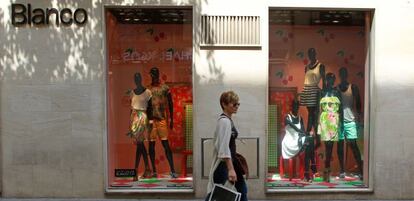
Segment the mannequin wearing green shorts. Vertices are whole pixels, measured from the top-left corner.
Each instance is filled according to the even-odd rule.
[[[344,139],[346,139],[347,144],[350,145],[354,158],[357,164],[358,170],[357,175],[362,181],[362,176],[363,170],[361,156],[360,151],[357,144],[358,135],[357,128],[357,122],[361,114],[361,100],[358,88],[356,85],[352,84],[347,81],[348,73],[346,68],[342,67],[339,71],[340,83],[337,88],[338,88],[341,94],[343,114],[344,116],[343,123],[343,127],[342,131],[339,136],[338,149],[338,155],[343,157],[344,153]],[[339,177],[341,178],[345,178],[345,173],[344,164],[343,162],[339,165],[341,170]],[[356,110],[356,116],[355,113],[354,107]]]

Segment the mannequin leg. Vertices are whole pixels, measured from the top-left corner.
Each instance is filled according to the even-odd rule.
[[[345,174],[344,161],[344,140],[339,140],[337,144],[337,152],[340,168],[340,172],[339,177],[341,178],[345,178]]]
[[[134,167],[136,171],[136,174],[133,179],[135,181],[139,180],[138,179],[138,171],[140,160],[142,153],[140,149],[140,146],[138,141],[136,145],[136,150],[135,165]]]
[[[305,165],[304,169],[305,167],[304,173],[305,181],[310,181],[309,167],[310,159],[310,152],[313,151],[309,149],[309,145],[306,145],[305,150],[305,156],[304,163],[305,163],[304,167]],[[308,138],[307,139],[308,141]]]
[[[307,107],[308,115],[307,130],[306,130],[308,134],[312,129],[313,127],[314,129],[315,121],[315,115],[316,107]],[[315,130],[314,131],[315,133]]]
[[[149,166],[148,156],[144,142],[141,141],[139,145],[141,150],[142,156],[144,161],[145,167],[145,171],[143,175],[143,177],[149,177],[150,175],[150,171],[151,173]]]
[[[312,139],[316,140],[314,144],[314,149],[318,149],[320,145],[320,136],[318,135],[317,134],[318,120],[317,122],[318,116],[318,111],[317,107],[307,107],[308,113],[308,119],[306,132],[309,133],[311,132],[313,127],[314,134],[314,138]]]
[[[318,107],[314,107],[312,115],[313,115],[313,126],[315,134],[317,134],[318,128],[318,121],[317,121],[319,117],[319,112]]]
[[[153,177],[157,177],[157,173],[155,163],[155,141],[150,141],[149,146],[149,153],[152,166],[153,173]]]
[[[313,179],[313,174],[317,173],[316,172],[315,156],[314,143],[314,139],[312,136],[308,136],[306,140],[307,140],[306,144],[305,153],[305,180],[308,181]],[[309,166],[310,164],[310,168],[312,171],[312,177],[309,171]]]
[[[361,180],[362,178],[363,170],[361,156],[360,151],[357,144],[356,139],[351,139],[353,140],[349,140],[348,142],[351,147],[356,163],[357,161],[358,169],[359,173],[357,174],[360,174]]]
[[[310,156],[309,154],[310,160],[312,173],[315,174],[317,172],[315,158],[315,151],[314,138],[311,138],[311,140],[309,144]]]
[[[140,160],[142,153],[140,149],[140,146],[138,142],[136,145],[136,151],[135,166],[136,170],[139,166]]]
[[[178,177],[177,176],[175,172],[173,160],[172,152],[169,145],[169,141],[167,140],[161,140],[162,144],[164,148],[165,154],[169,163],[170,168],[171,172],[171,176],[174,178]]]
[[[324,181],[329,182],[330,180],[330,164],[332,153],[333,145],[333,141],[326,141],[325,144],[325,162],[324,179]]]

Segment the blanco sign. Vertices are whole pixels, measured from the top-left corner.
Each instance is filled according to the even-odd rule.
[[[82,8],[78,8],[72,11],[72,10],[68,8],[64,8],[60,10],[53,8],[44,8],[46,9],[38,8],[33,8],[30,3],[26,5],[16,3],[11,5],[11,14],[12,24],[15,26],[21,26],[28,25],[30,26],[35,25],[39,26],[40,25],[49,25],[51,20],[54,20],[57,27],[60,23],[66,26],[69,26],[73,24],[80,25],[84,25],[88,20],[88,15],[86,10]]]

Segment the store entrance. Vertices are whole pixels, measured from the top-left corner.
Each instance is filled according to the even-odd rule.
[[[192,191],[193,187],[192,162],[192,99],[192,9],[179,7],[169,8],[144,8],[119,7],[105,9],[106,21],[107,77],[107,118],[108,122],[107,139],[107,186],[109,190],[147,191],[155,190]]]

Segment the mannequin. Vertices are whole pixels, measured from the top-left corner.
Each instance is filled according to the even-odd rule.
[[[295,99],[292,103],[292,111],[288,114],[286,115],[285,120],[285,135],[282,141],[282,156],[284,159],[288,159],[292,158],[297,155],[300,151],[302,147],[302,146],[305,142],[305,134],[303,120],[298,114],[299,104]]]
[[[330,182],[330,165],[332,153],[333,146],[334,142],[338,142],[341,127],[343,119],[341,100],[341,96],[339,91],[334,87],[335,79],[335,75],[332,73],[328,73],[326,76],[327,83],[326,84],[326,89],[322,90],[322,94],[320,102],[320,107],[321,111],[319,121],[318,133],[325,144],[325,168],[323,176],[325,182]],[[340,156],[338,150],[338,157],[341,165],[343,163],[343,157]]]
[[[314,148],[313,137],[305,134],[303,119],[298,115],[299,106],[299,102],[295,99],[292,103],[292,109],[291,113],[286,115],[285,120],[285,135],[282,141],[282,157],[285,159],[289,159],[297,155],[301,151],[305,150],[305,182],[312,182],[312,178],[309,172],[309,163],[311,163],[311,168],[314,175],[316,173],[316,169],[314,153]]]
[[[316,59],[316,50],[313,48],[308,48],[308,56],[310,63],[305,66],[305,75],[304,86],[303,90],[301,94],[301,105],[307,106],[308,115],[308,119],[306,133],[310,133],[313,127],[313,130],[315,133],[318,129],[317,128],[318,123],[317,120],[319,111],[318,110],[318,105],[320,97],[320,91],[319,84],[322,79],[322,83],[323,89],[325,86],[325,66]],[[318,135],[315,135],[316,140],[316,144],[315,148],[318,148],[320,144],[320,139]]]
[[[174,128],[173,127],[173,106],[171,94],[167,85],[161,83],[159,77],[160,73],[158,68],[154,67],[150,69],[150,74],[152,81],[149,87],[152,93],[152,96],[149,115],[151,132],[150,133],[150,144],[149,149],[150,157],[153,169],[153,177],[157,177],[157,173],[155,163],[155,142],[158,136],[161,140],[170,168],[170,174],[172,178],[177,178],[174,167],[172,151],[169,145],[168,136],[168,126],[167,124],[169,116],[170,129]],[[167,113],[167,107],[169,111]]]
[[[344,139],[346,139],[346,143],[351,147],[354,158],[357,164],[358,170],[357,176],[362,180],[362,171],[363,173],[362,162],[360,152],[357,143],[358,136],[357,127],[357,123],[361,116],[361,100],[358,87],[356,85],[352,84],[347,81],[348,77],[348,73],[346,68],[342,67],[339,71],[340,81],[338,88],[341,94],[343,109],[343,117],[344,115],[343,124],[343,129],[339,137],[338,150],[339,155],[343,156],[344,150]],[[341,170],[339,178],[345,178],[345,172],[343,162],[340,165]],[[354,104],[355,105],[356,113],[355,115]]]
[[[126,134],[135,140],[136,147],[135,168],[137,173],[134,178],[134,182],[138,180],[138,169],[141,156],[143,157],[145,166],[145,171],[142,177],[146,177],[150,176],[150,172],[147,153],[144,143],[144,140],[146,140],[146,134],[148,130],[148,120],[146,110],[151,97],[151,91],[143,87],[141,81],[142,81],[140,73],[134,73],[134,79],[136,88],[128,92],[131,97],[131,103],[130,126],[130,131]]]

